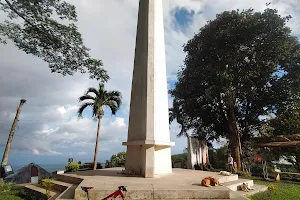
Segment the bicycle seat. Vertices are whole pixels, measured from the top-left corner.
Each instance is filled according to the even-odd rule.
[[[119,186],[118,189],[126,192],[127,191],[126,186]]]
[[[95,187],[90,187],[92,186],[87,187],[81,186],[81,189],[85,191],[87,191],[94,188]]]

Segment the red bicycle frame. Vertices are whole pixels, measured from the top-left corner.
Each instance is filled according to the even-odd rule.
[[[125,186],[119,186],[118,189],[119,190],[117,190],[113,193],[102,199],[103,200],[107,200],[112,197],[113,198],[115,198],[119,196],[123,199],[125,199],[123,192],[124,191],[126,192],[127,191]]]
[[[117,190],[113,193],[102,199],[103,200],[109,200],[107,199],[112,198],[114,199],[119,196],[123,199],[125,199],[125,197],[123,191],[126,192],[127,190],[125,186],[119,186],[118,189],[119,190]],[[87,192],[91,189],[93,189],[93,187],[81,187],[83,191],[84,191],[88,194],[87,195],[88,200],[89,200],[89,192]]]

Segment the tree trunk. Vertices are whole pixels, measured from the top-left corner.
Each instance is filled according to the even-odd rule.
[[[98,118],[98,125],[96,139],[95,149],[94,156],[94,161],[93,161],[94,163],[93,170],[96,170],[97,168],[97,162],[98,146],[98,142],[99,138],[100,128],[101,115],[99,115]]]
[[[17,108],[17,112],[14,119],[7,142],[3,155],[2,162],[1,161],[1,166],[7,165],[8,159],[8,157],[10,149],[14,134],[15,127],[16,127],[21,110],[22,106],[26,103],[26,100],[21,98],[19,106]],[[0,177],[2,180],[2,169],[1,167],[0,173]]]
[[[242,166],[241,163],[241,158],[239,141],[239,137],[237,128],[237,124],[234,109],[235,108],[231,105],[228,109],[227,111],[228,125],[229,142],[229,146],[231,151],[231,154],[234,160],[237,164],[238,171],[239,169],[240,171]]]
[[[8,137],[8,138],[5,150],[3,154],[3,156],[1,166],[2,166],[6,165],[8,161],[8,157],[10,149],[10,148],[14,134],[15,127],[16,127],[21,110],[22,106],[25,104],[26,100],[24,99],[23,98],[20,102],[19,106],[18,106],[16,115],[11,128],[10,133]]]

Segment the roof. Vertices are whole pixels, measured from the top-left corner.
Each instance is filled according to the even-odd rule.
[[[9,179],[14,177],[17,176],[21,175],[23,172],[26,172],[26,169],[31,168],[33,166],[37,167],[37,168],[47,174],[49,174],[49,178],[51,175],[51,173],[50,173],[38,165],[34,163],[29,163],[29,164],[23,167],[12,174],[6,177],[5,178],[5,179]]]

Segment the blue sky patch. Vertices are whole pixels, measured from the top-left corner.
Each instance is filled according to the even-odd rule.
[[[183,8],[177,8],[172,12],[176,13],[174,15],[174,19],[173,24],[175,29],[185,29],[191,24],[193,20],[193,16],[195,15],[195,11],[193,10],[189,11],[186,9],[182,7]]]

